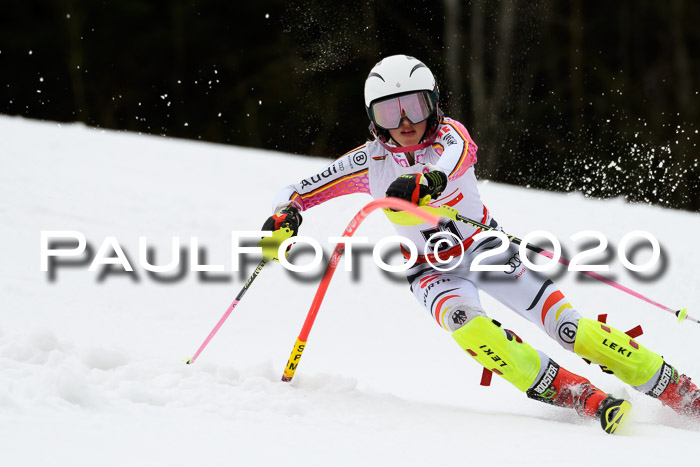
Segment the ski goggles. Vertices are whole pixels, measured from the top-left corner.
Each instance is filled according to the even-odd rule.
[[[432,113],[434,109],[432,104],[426,92],[415,92],[417,93],[408,94],[373,103],[371,107],[374,122],[379,126],[384,129],[390,130],[399,128],[402,119],[407,118],[411,123],[416,124],[426,120]]]

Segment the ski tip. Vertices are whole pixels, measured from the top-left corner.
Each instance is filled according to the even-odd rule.
[[[604,431],[609,434],[616,434],[620,428],[627,421],[628,415],[631,409],[631,405],[628,401],[621,399],[614,399],[607,403],[600,418],[601,425]]]
[[[184,360],[184,363],[188,365],[191,364],[191,360],[190,358],[186,358],[188,359]]]

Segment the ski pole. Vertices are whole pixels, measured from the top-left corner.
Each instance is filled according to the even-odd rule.
[[[688,315],[686,308],[675,310],[657,302],[627,287],[601,275],[593,271],[579,271],[585,274],[615,288],[675,315],[678,319],[679,323],[686,319],[700,324],[700,321]],[[454,219],[467,224],[473,227],[486,231],[495,231],[496,229],[482,223],[461,215],[455,211]],[[551,259],[555,256],[549,251],[528,243],[526,248]],[[499,231],[507,237],[510,242],[518,245],[522,245],[522,240],[505,232]],[[567,258],[560,257],[558,261],[568,267],[570,262]]]
[[[307,343],[308,337],[332,277],[344,251],[345,247],[343,242],[338,242],[326,268],[300,333],[295,343],[283,373],[282,381],[290,382],[293,377]],[[407,211],[420,218],[435,225],[439,224],[439,217],[429,212],[419,209],[416,205],[404,200],[388,197],[375,200],[363,207],[352,219],[343,233],[342,237],[351,237],[365,218],[372,212],[379,208],[386,208]]]
[[[263,259],[252,274],[248,279],[239,293],[204,341],[192,358],[186,360],[185,364],[193,364],[200,354],[219,330],[225,321],[232,312],[261,271],[267,262],[267,260]]]

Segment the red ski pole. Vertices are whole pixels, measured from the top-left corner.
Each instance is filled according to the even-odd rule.
[[[290,382],[293,377],[307,343],[308,337],[332,277],[344,251],[344,243],[339,242],[336,246],[324,273],[300,333],[297,339],[286,366],[281,381]],[[422,219],[435,225],[439,223],[440,218],[434,214],[430,213],[407,201],[396,198],[387,197],[371,202],[361,209],[352,219],[343,233],[342,237],[351,237],[365,218],[372,212],[379,208],[388,208],[396,210],[406,211]]]

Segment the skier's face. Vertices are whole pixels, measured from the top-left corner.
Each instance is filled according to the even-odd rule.
[[[425,132],[427,124],[426,120],[416,124],[411,123],[409,119],[404,117],[401,121],[400,125],[398,129],[389,130],[391,136],[400,146],[410,146],[419,144]]]

